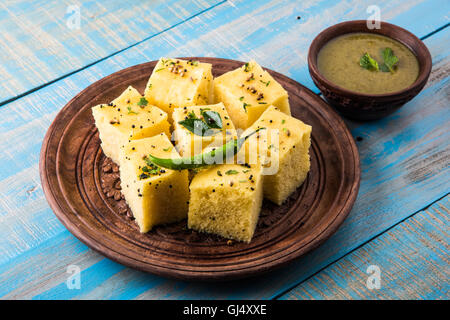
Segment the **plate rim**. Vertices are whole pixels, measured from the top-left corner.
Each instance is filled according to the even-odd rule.
[[[88,94],[90,90],[102,83],[128,72],[132,69],[139,69],[143,66],[156,63],[158,61],[149,61],[119,70],[94,82],[75,95],[55,116],[44,137],[40,152],[39,163],[39,172],[42,186],[46,199],[57,218],[71,233],[83,243],[106,257],[121,264],[146,272],[166,277],[185,280],[213,281],[234,279],[255,276],[286,265],[316,248],[334,234],[349,214],[356,200],[359,190],[361,175],[359,152],[354,139],[342,118],[320,97],[300,83],[282,74],[267,68],[262,68],[273,75],[283,78],[305,92],[307,97],[314,100],[323,107],[321,114],[328,120],[332,119],[338,123],[339,128],[346,137],[349,143],[348,147],[352,152],[352,165],[354,177],[351,182],[347,198],[338,209],[334,219],[324,226],[322,230],[302,246],[278,258],[267,261],[263,261],[251,266],[239,265],[239,269],[215,271],[184,269],[175,269],[158,265],[151,265],[146,262],[139,260],[107,247],[104,242],[100,242],[89,234],[83,232],[84,228],[75,225],[67,215],[55,195],[54,188],[51,184],[47,172],[47,152],[51,138],[55,131],[58,123],[66,110],[83,95]],[[179,57],[178,59],[193,59],[213,63],[219,60],[242,64],[246,62],[230,59],[203,57]]]

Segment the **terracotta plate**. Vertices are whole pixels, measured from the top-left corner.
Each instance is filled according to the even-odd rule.
[[[234,242],[230,244],[226,239],[199,233],[186,229],[186,222],[157,227],[147,234],[140,234],[125,201],[121,198],[118,168],[102,152],[98,135],[91,112],[91,107],[100,103],[107,103],[119,95],[128,86],[133,84],[141,93],[156,63],[154,61],[128,68],[101,79],[78,94],[61,110],[48,130],[43,143],[40,158],[40,173],[44,192],[51,207],[62,223],[78,238],[87,245],[115,261],[137,269],[169,277],[200,280],[218,280],[245,277],[271,270],[303,255],[331,236],[349,213],[357,195],[360,179],[359,155],[353,139],[341,118],[320,98],[302,85],[276,72],[268,70],[283,86],[288,91],[293,116],[312,126],[311,170],[304,184],[280,207],[265,200],[255,235],[250,244]],[[243,62],[214,58],[192,58],[213,64],[213,72],[216,76],[241,66]]]

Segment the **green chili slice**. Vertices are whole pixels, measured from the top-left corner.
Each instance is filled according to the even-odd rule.
[[[148,159],[153,163],[158,166],[173,170],[193,169],[198,168],[218,163],[215,160],[219,159],[223,161],[230,157],[233,157],[237,154],[244,143],[249,137],[261,130],[266,128],[258,128],[258,129],[244,137],[236,139],[231,140],[227,143],[220,147],[212,150],[208,152],[184,158],[159,158],[148,154]]]

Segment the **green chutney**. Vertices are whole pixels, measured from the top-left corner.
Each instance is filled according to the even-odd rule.
[[[331,82],[345,89],[356,92],[366,94],[384,94],[397,91],[404,89],[414,83],[419,74],[419,64],[417,59],[410,49],[401,43],[388,37],[367,33],[350,33],[335,38],[326,43],[319,52],[317,59],[318,68],[320,73]],[[384,62],[382,52],[386,48],[391,48],[394,54],[399,60],[395,67],[394,72],[387,72],[371,70],[366,69],[360,66],[360,59],[366,52],[381,65]]]

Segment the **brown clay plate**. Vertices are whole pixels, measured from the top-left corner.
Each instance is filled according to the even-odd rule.
[[[339,116],[319,97],[299,83],[274,71],[268,70],[277,81],[288,91],[292,115],[312,125],[311,170],[306,180],[282,206],[275,205],[265,200],[256,231],[251,243],[229,242],[222,238],[186,229],[186,222],[157,227],[145,234],[140,233],[125,202],[121,196],[118,168],[103,154],[91,111],[91,106],[109,102],[119,95],[127,86],[132,85],[142,93],[146,83],[157,61],[153,61],[128,68],[101,79],[78,94],[59,112],[45,136],[40,156],[40,175],[45,196],[56,215],[69,231],[87,245],[111,259],[128,266],[159,275],[183,279],[202,280],[218,280],[247,277],[271,270],[298,258],[317,246],[333,234],[348,214],[356,198],[360,180],[359,155],[352,136]],[[213,64],[213,74],[217,76],[241,66],[244,62],[214,58],[190,58]]]

